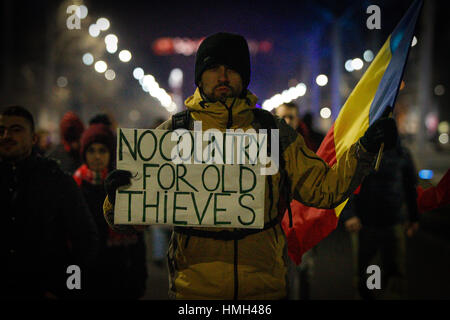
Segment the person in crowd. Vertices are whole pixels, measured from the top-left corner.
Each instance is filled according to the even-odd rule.
[[[141,232],[132,234],[119,234],[110,229],[103,217],[102,205],[106,195],[103,183],[108,173],[114,167],[115,147],[115,137],[109,126],[101,122],[94,122],[84,132],[81,138],[81,156],[83,163],[75,172],[73,177],[80,188],[92,214],[97,227],[99,231],[100,247],[97,263],[91,271],[89,278],[89,297],[96,299],[138,299],[144,294],[147,275],[146,264],[146,250],[143,236]]]
[[[303,125],[299,126],[300,131],[298,130],[301,135],[303,133],[301,132],[306,132],[307,138],[308,136],[307,144],[310,149],[316,152],[319,148],[322,142],[325,137],[323,134],[314,129],[313,122],[313,117],[312,113],[308,112],[306,112],[303,116],[301,123]]]
[[[300,134],[302,135],[308,148],[315,152],[317,151],[325,135],[323,135],[313,129],[312,124],[312,117],[311,113],[306,113],[303,119],[300,119],[298,105],[292,101],[288,103],[284,103],[276,108],[274,114],[285,121],[285,122]]]
[[[112,114],[108,113],[99,113],[101,114],[97,114],[90,119],[89,121],[89,125],[95,124],[98,123],[102,123],[106,125],[111,129],[114,134],[116,134],[117,127],[118,125],[116,120]]]
[[[37,141],[35,146],[36,152],[42,156],[44,156],[52,147],[52,143],[49,131],[45,129],[37,129],[36,132]]]
[[[101,113],[103,114],[98,114],[93,117],[89,120],[89,125],[98,124],[100,123],[110,127],[112,130],[112,123],[110,118],[107,114]]]
[[[296,131],[300,123],[299,120],[299,114],[298,105],[293,102],[288,102],[290,103],[284,103],[274,109],[276,111],[273,113],[281,119],[286,120],[284,121]]]
[[[217,33],[206,38],[200,45],[196,55],[195,74],[196,92],[184,102],[189,112],[187,128],[193,129],[193,120],[202,121],[203,130],[214,128],[221,130],[240,128],[244,130],[265,127],[269,122],[279,128],[280,159],[284,162],[277,174],[265,178],[267,194],[265,204],[264,225],[262,229],[191,228],[175,227],[169,244],[168,261],[170,282],[169,297],[179,299],[285,299],[287,295],[286,283],[287,265],[285,252],[286,244],[279,220],[293,197],[311,206],[323,208],[334,208],[347,198],[371,170],[381,143],[388,149],[393,146],[395,120],[383,118],[375,122],[367,131],[364,136],[347,151],[338,163],[331,168],[305,145],[304,139],[283,121],[264,110],[255,107],[258,98],[248,90],[250,79],[250,56],[247,42],[243,36],[227,33]],[[131,172],[122,170],[114,170],[105,181],[108,195],[104,204],[104,214],[109,223],[114,226],[113,216],[116,189],[131,183]],[[183,122],[177,114],[163,124],[158,129],[171,130]]]
[[[63,117],[60,123],[60,133],[61,143],[54,147],[47,155],[47,156],[56,160],[59,164],[62,170],[68,174],[72,175],[81,164],[80,153],[80,139],[84,129],[84,124],[74,112],[68,111]]]
[[[62,172],[55,161],[39,156],[32,147],[37,142],[33,117],[28,110],[20,106],[10,106],[0,112],[0,201],[2,205],[0,217],[3,230],[0,234],[0,254],[2,263],[0,265],[0,294],[3,299],[35,299],[83,297],[85,280],[82,274],[95,262],[98,246],[98,235],[97,228],[81,193],[71,177]],[[79,271],[73,271],[69,266],[76,266]],[[69,281],[68,276],[74,272],[73,279]],[[68,283],[74,286],[69,288]]]
[[[406,299],[406,235],[413,236],[418,228],[418,210],[416,202],[417,194],[416,190],[417,180],[415,167],[409,151],[399,141],[395,149],[385,151],[378,171],[371,174],[363,181],[359,193],[354,195],[346,206],[342,213],[342,222],[351,235],[354,260],[354,266],[355,274],[354,283],[357,288],[359,297],[363,299],[374,299],[378,297],[389,299]],[[381,293],[377,295],[367,287],[367,279],[369,275],[366,270],[378,252],[380,254],[382,275]]]

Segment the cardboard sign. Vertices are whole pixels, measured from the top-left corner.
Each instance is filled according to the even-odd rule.
[[[202,141],[202,145],[192,145],[190,157],[197,159],[194,150],[200,150],[202,161],[172,161],[174,152],[184,159],[186,150],[180,150],[180,142],[184,139],[192,139],[193,132],[186,131],[188,137],[180,137],[175,131],[119,128],[117,132],[117,169],[128,170],[133,174],[131,186],[123,187],[116,192],[115,219],[116,224],[132,224],[137,225],[164,224],[176,226],[247,228],[263,228],[264,221],[265,176],[260,174],[261,164],[226,164],[230,161],[211,161],[211,157],[206,160],[208,154],[212,154],[212,158],[218,154],[225,155],[227,151],[221,150],[211,141],[202,137],[196,141]],[[240,145],[236,142],[236,147],[238,151]]]

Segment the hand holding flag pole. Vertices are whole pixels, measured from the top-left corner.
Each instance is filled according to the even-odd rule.
[[[378,153],[376,161],[375,170],[378,170],[381,162],[382,156],[384,149],[390,149],[394,147],[397,143],[398,133],[395,121],[391,116],[392,114],[392,109],[390,106],[386,106],[384,111],[382,115],[368,128],[363,136],[360,140],[361,143],[366,150],[371,153]]]
[[[378,171],[381,162],[384,149],[384,142],[383,142],[380,147],[377,157],[375,167],[375,171]],[[388,118],[392,118],[392,111],[389,110],[390,108],[391,107],[387,107],[387,108],[389,111]]]

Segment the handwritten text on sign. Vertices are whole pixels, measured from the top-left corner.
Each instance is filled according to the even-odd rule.
[[[115,219],[115,224],[165,224],[179,226],[214,227],[247,228],[262,228],[264,223],[264,206],[265,176],[260,174],[261,164],[214,164],[209,163],[193,164],[183,163],[175,164],[171,159],[171,154],[180,139],[172,139],[173,132],[164,130],[132,129],[119,128],[117,132],[117,169],[130,170],[133,176],[131,186],[118,190],[116,194]],[[205,146],[209,145],[207,140],[203,142]]]

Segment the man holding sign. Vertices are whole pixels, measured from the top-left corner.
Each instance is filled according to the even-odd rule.
[[[170,277],[169,297],[179,299],[286,299],[286,277],[287,267],[286,242],[280,223],[283,214],[293,198],[307,205],[322,208],[334,208],[346,199],[360,184],[373,167],[377,152],[383,142],[387,150],[396,142],[394,119],[383,118],[374,123],[362,138],[347,151],[334,166],[330,167],[305,145],[304,139],[282,120],[255,106],[258,98],[247,89],[250,79],[250,59],[247,41],[240,35],[219,33],[206,38],[199,47],[196,58],[195,72],[196,92],[186,100],[187,113],[175,115],[156,130],[119,129],[117,169],[108,177],[105,183],[108,194],[104,206],[105,217],[113,228],[129,231],[130,225],[169,224],[174,226],[168,254]],[[252,135],[241,137],[252,130],[270,129],[267,135],[255,135],[253,150],[250,142],[241,149],[239,139],[252,141]],[[172,151],[177,149],[175,136],[190,142],[180,158],[174,159]],[[266,152],[272,161],[268,162],[260,156]],[[244,148],[244,162],[239,155]],[[277,170],[266,170],[269,164]]]

